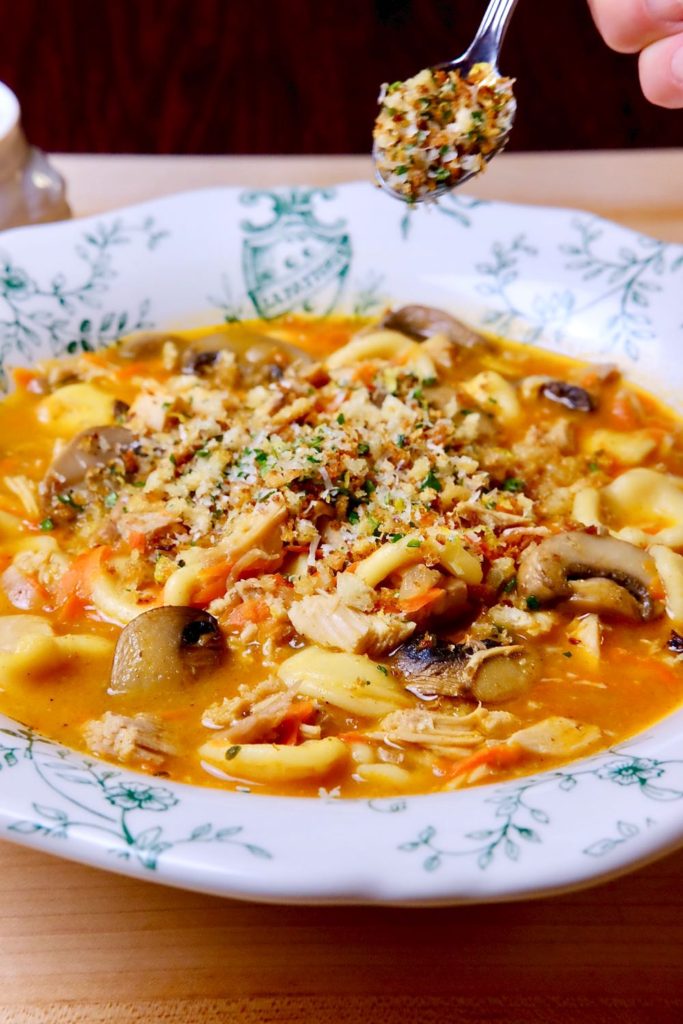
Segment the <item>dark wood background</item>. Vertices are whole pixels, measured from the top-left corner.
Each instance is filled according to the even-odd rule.
[[[485,7],[482,0],[113,0],[0,0],[0,76],[20,95],[27,131],[36,143],[51,151],[167,153],[361,153],[368,149],[379,83],[409,75],[422,67],[457,55],[467,44]],[[593,27],[585,0],[521,0],[505,46],[502,70],[518,77],[519,112],[511,149],[528,150],[671,146],[683,144],[683,113],[657,110],[640,97],[635,58],[610,53]]]

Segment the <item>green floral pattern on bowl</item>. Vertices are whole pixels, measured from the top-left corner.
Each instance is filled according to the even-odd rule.
[[[0,235],[0,382],[7,388],[10,368],[50,356],[97,348],[134,329],[190,327],[294,311],[322,315],[332,310],[372,315],[390,301],[421,302],[449,308],[476,326],[582,357],[613,361],[682,409],[683,247],[653,241],[584,213],[479,202],[458,195],[437,207],[408,213],[369,185],[348,185],[338,189],[210,190],[177,196],[87,220],[13,231]],[[683,841],[683,715],[682,710],[621,747],[557,770],[504,784],[433,796],[343,802],[322,789],[318,800],[267,797],[248,791],[229,793],[150,778],[64,748],[5,718],[0,718],[0,835],[84,862],[207,892],[273,901],[441,903],[514,898],[589,884],[667,851]]]

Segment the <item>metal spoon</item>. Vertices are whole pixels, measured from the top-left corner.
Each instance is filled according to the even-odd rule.
[[[464,77],[473,65],[482,62],[490,63],[494,69],[498,71],[498,57],[508,26],[517,4],[518,0],[490,0],[490,1],[474,39],[466,51],[459,57],[451,61],[434,66],[434,70],[459,71]],[[442,184],[424,195],[409,199],[389,186],[375,165],[375,176],[381,187],[395,198],[411,203],[434,200],[468,181],[478,172],[474,170],[465,172],[454,185]],[[510,134],[509,129],[505,134],[501,135],[494,150],[484,157],[487,162],[504,149]],[[373,160],[377,166],[378,158],[376,142],[373,146]]]

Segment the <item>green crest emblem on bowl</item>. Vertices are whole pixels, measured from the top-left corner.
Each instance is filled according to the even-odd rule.
[[[282,192],[266,191],[249,192],[242,195],[241,202],[247,205],[254,205],[265,199],[271,202],[272,218],[261,225],[244,220],[241,226],[246,233],[242,249],[242,264],[245,286],[258,315],[267,320],[295,310],[324,316],[334,308],[349,272],[352,254],[351,243],[343,218],[329,225],[317,220],[312,203],[315,196],[328,200],[334,197],[334,190],[312,189],[294,189]]]

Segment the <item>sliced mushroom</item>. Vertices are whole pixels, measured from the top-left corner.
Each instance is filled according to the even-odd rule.
[[[571,581],[570,585],[572,593],[567,603],[568,609],[579,614],[589,613],[604,614],[610,614],[619,617],[636,621],[642,618],[640,606],[637,599],[623,586],[607,578],[595,577],[597,578]]]
[[[126,450],[130,449],[136,440],[135,436],[129,429],[119,426],[106,425],[88,428],[75,436],[59,453],[50,466],[43,481],[43,492],[50,496],[57,492],[74,487],[83,482],[88,471],[98,467],[104,467]]]
[[[395,330],[417,340],[423,340],[436,334],[443,334],[456,346],[463,348],[473,348],[481,346],[488,346],[487,340],[463,323],[444,311],[421,305],[409,305],[388,313],[380,322],[380,326],[391,330]]]
[[[527,690],[537,673],[539,664],[538,658],[532,650],[518,644],[502,646],[493,641],[465,644],[446,643],[428,632],[403,644],[393,659],[393,665],[409,684],[411,691],[422,697],[439,695],[448,696],[470,696],[487,703],[498,703],[518,697]]]
[[[228,333],[219,333],[205,336],[189,343],[185,349],[182,360],[182,370],[186,373],[197,374],[214,364],[220,352],[226,351],[234,353],[239,359],[242,369],[260,370],[261,374],[275,378],[282,374],[282,367],[296,360],[310,362],[311,358],[305,351],[295,346],[246,328],[234,328]]]
[[[136,617],[122,630],[116,646],[112,668],[109,692],[115,694],[128,694],[141,696],[182,688],[204,673],[219,666],[224,650],[223,639],[216,619],[205,611],[183,606],[164,606],[152,609]]]
[[[184,347],[186,343],[182,337],[166,332],[135,332],[117,341],[117,352],[123,359],[142,360],[157,358],[161,355],[164,345],[169,341],[174,343],[180,347]]]
[[[584,412],[593,412],[596,407],[595,399],[584,388],[558,380],[552,380],[544,383],[540,386],[539,391],[543,396],[572,410]]]
[[[654,600],[652,593],[659,581],[653,557],[636,546],[610,536],[600,536],[576,531],[554,535],[525,550],[520,560],[518,575],[518,590],[522,597],[546,604],[568,599],[575,607],[583,601],[587,610],[614,613],[637,620],[648,621],[662,613],[662,605]],[[595,586],[597,580],[611,582],[612,586]],[[625,591],[625,595],[618,594],[615,588]]]
[[[512,645],[483,652],[486,656],[470,667],[475,673],[470,688],[472,695],[484,704],[499,703],[513,699],[522,695],[526,692],[538,674],[540,667],[540,660],[533,648],[520,645]]]

